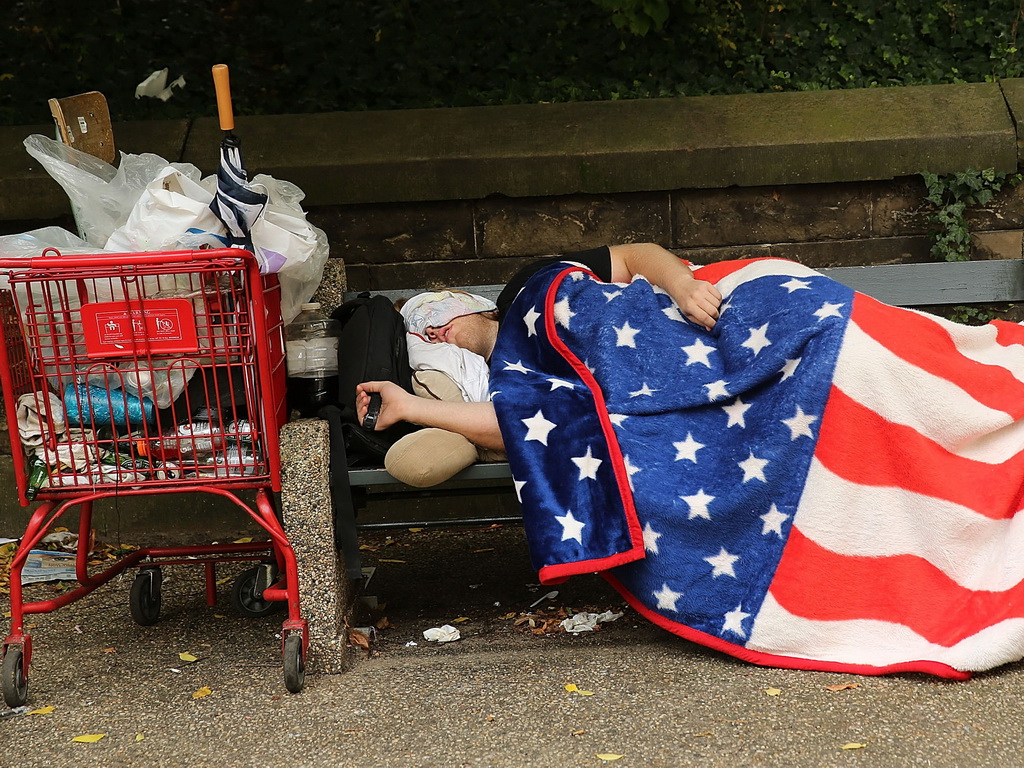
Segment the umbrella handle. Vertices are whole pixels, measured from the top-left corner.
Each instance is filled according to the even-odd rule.
[[[217,64],[212,66],[212,71],[216,94],[220,128],[224,131],[232,131],[234,127],[234,118],[231,97],[228,65],[222,64]]]

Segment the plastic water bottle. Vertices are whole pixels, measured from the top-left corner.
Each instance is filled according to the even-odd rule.
[[[338,400],[338,336],[339,330],[337,322],[321,313],[319,303],[302,304],[300,314],[285,329],[288,405],[304,416],[314,416],[321,406]]]

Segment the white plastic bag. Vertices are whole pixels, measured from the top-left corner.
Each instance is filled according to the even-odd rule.
[[[104,250],[121,252],[156,251],[195,248],[204,244],[214,247],[223,247],[227,244],[225,227],[209,207],[214,197],[204,187],[171,165],[166,165],[145,187],[124,223],[114,231],[104,245]]]
[[[122,153],[120,162],[117,168],[95,157],[66,146],[60,142],[39,134],[32,134],[23,141],[25,148],[64,189],[70,200],[82,236],[93,248],[102,248],[114,230],[123,225],[145,188],[169,162],[152,153],[137,155]],[[197,181],[202,175],[194,165],[174,163],[172,167]]]

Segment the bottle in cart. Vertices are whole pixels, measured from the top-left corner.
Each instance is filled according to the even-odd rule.
[[[300,313],[285,329],[288,403],[291,408],[299,411],[302,416],[314,416],[320,407],[337,400],[338,384],[338,323],[321,312],[319,303],[302,304]]]

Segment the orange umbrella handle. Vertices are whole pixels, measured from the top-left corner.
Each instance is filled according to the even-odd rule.
[[[217,64],[212,66],[212,71],[215,87],[220,127],[224,131],[232,131],[234,127],[234,119],[230,89],[229,71],[226,64]]]

